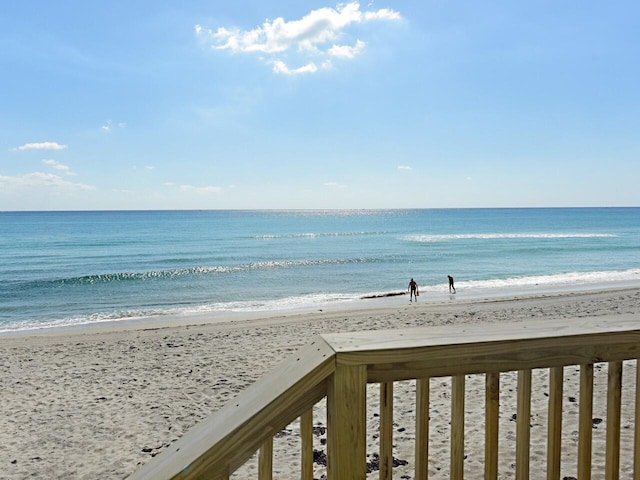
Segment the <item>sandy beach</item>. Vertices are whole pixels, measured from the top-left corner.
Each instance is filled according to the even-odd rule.
[[[201,320],[190,325],[161,326],[117,326],[86,332],[75,330],[0,337],[1,412],[0,419],[0,478],[122,479],[129,475],[264,374],[320,333],[490,322],[534,322],[539,319],[563,319],[622,314],[640,314],[640,287],[622,289],[533,295],[511,298],[463,300],[453,297],[445,302],[409,304],[407,296],[381,301],[374,299],[363,308],[285,314],[260,318],[209,321]],[[415,382],[399,382],[394,390],[396,419],[394,478],[412,478],[414,403]],[[432,379],[432,405],[430,478],[448,478],[448,412],[450,399],[449,379]],[[476,376],[467,381],[467,459],[465,466],[469,478],[481,478],[483,459],[483,423],[472,419],[482,419],[484,378]],[[547,371],[535,371],[533,380],[531,461],[532,478],[545,478],[546,391]],[[563,448],[563,477],[576,477],[578,369],[565,368]],[[515,375],[503,374],[501,396],[501,455],[500,478],[513,478],[515,423]],[[633,389],[635,385],[635,362],[625,362],[623,383],[621,478],[631,478],[633,457]],[[602,477],[606,403],[601,385],[606,381],[606,365],[597,365],[594,407],[594,478]],[[300,478],[297,469],[296,427],[295,423],[276,440],[274,479]],[[368,441],[371,460],[377,450],[375,430],[378,388],[371,385]],[[321,413],[313,422],[319,426],[316,449],[324,451],[322,426],[327,424]],[[255,478],[255,466],[251,462],[231,478]],[[323,474],[322,465],[317,465],[317,479]]]

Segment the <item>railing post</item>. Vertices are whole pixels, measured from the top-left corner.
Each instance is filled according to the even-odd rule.
[[[464,429],[465,421],[464,417],[465,401],[465,375],[457,375],[452,378],[451,415],[451,445],[450,476],[452,480],[462,480],[464,477]]]
[[[621,394],[622,364],[621,360],[608,363],[607,409],[606,443],[605,476],[606,480],[618,480],[619,476],[620,445],[621,405]]]
[[[366,476],[366,393],[367,371],[366,365],[351,366],[337,365],[335,371],[328,381],[327,400],[327,480],[364,480]]]
[[[518,371],[517,402],[516,437],[516,480],[528,480],[530,467],[530,421],[531,401],[532,371],[528,369]]]
[[[429,413],[430,408],[429,393],[430,378],[425,378],[416,380],[416,422],[415,467],[415,480],[428,480],[429,435]]]
[[[264,443],[260,449],[259,454],[259,467],[258,476],[259,480],[272,480],[273,451],[273,436],[266,441]]]
[[[547,480],[560,480],[561,454],[562,424],[563,371],[563,367],[555,367],[550,369],[549,376],[549,404],[548,427],[547,456]]]
[[[578,466],[577,464],[578,479],[582,480],[591,480],[592,433],[593,395],[593,382],[594,368],[593,364],[585,364],[580,366],[580,393],[579,418]]]
[[[301,480],[313,480],[313,408],[311,408],[300,417],[301,447]]]
[[[393,454],[393,382],[384,382],[380,384],[380,437],[379,476],[380,480],[392,480]]]
[[[498,444],[499,422],[499,405],[500,383],[500,372],[491,372],[486,374],[485,387],[485,409],[486,413],[485,438],[485,480],[497,480],[498,476]]]
[[[636,379],[635,402],[635,415],[634,438],[634,480],[640,480],[640,359],[636,359]]]

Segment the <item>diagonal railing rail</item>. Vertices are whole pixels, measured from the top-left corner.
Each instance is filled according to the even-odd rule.
[[[530,479],[530,423],[533,369],[549,369],[546,479],[560,479],[563,416],[562,403],[565,366],[578,366],[580,373],[578,440],[576,459],[579,480],[590,480],[592,470],[592,418],[594,391],[594,364],[607,363],[605,479],[618,480],[620,473],[621,390],[623,361],[640,358],[640,315],[619,315],[606,317],[536,321],[532,323],[448,326],[321,335],[245,391],[133,474],[132,479],[201,479],[226,480],[259,450],[258,479],[272,479],[273,463],[273,438],[290,423],[300,417],[301,457],[299,479],[313,479],[313,406],[326,397],[327,431],[327,480],[350,480],[366,478],[367,383],[380,383],[379,475],[383,479],[392,479],[393,421],[393,382],[416,379],[416,407],[414,479],[428,479],[430,432],[430,378],[451,376],[450,479],[464,479],[465,441],[465,375],[485,375],[484,472],[472,478],[498,479],[499,460],[498,436],[500,409],[500,380],[502,372],[517,372],[517,402],[515,479]],[[640,480],[640,429],[635,428],[640,417],[640,390],[636,386],[633,449],[634,479]],[[640,369],[636,369],[635,384],[639,384]]]

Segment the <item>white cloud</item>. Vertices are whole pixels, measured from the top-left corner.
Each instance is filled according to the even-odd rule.
[[[40,172],[34,172],[18,176],[0,176],[0,185],[4,185],[8,187],[25,188],[49,188],[79,190],[94,190],[94,186],[70,182],[57,175]]]
[[[333,64],[332,64],[331,60],[326,60],[322,63],[321,68],[324,70],[329,70],[333,68]]]
[[[267,19],[262,25],[251,30],[244,30],[234,27],[219,27],[216,31],[196,24],[195,29],[196,35],[209,42],[214,50],[228,50],[235,53],[252,53],[268,57],[265,61],[274,65],[273,72],[278,73],[292,74],[299,73],[312,73],[319,70],[311,60],[316,57],[331,56],[350,59],[361,53],[365,46],[365,41],[357,40],[354,46],[340,45],[335,43],[341,36],[347,34],[350,26],[370,21],[396,21],[402,18],[398,12],[388,9],[382,9],[375,11],[361,11],[357,0],[347,3],[339,4],[334,8],[326,7],[311,11],[300,19],[287,21],[280,17],[273,20]],[[282,56],[286,53],[298,58],[303,67],[291,68],[285,63]]]
[[[400,170],[411,170],[412,168],[410,166],[400,165],[397,168]]]
[[[356,2],[339,6],[336,9],[324,8],[312,11],[300,20],[285,21],[281,16],[272,21],[266,20],[261,27],[246,31],[235,28],[231,29],[221,27],[215,32],[207,30],[214,43],[212,48],[219,49],[229,49],[235,52],[279,53],[294,48],[310,49],[333,39],[337,37],[339,31],[352,23],[362,21],[362,15]],[[196,30],[201,33],[203,29],[197,25]]]
[[[22,151],[27,150],[61,150],[67,148],[67,146],[59,144],[56,142],[41,142],[39,143],[28,143],[13,149],[14,150]]]
[[[283,62],[278,60],[273,62],[273,69],[274,73],[277,73],[289,75],[294,75],[308,73],[313,73],[318,70],[317,66],[313,62],[301,67],[295,69],[291,69]]]
[[[394,11],[389,9],[381,9],[374,12],[365,12],[364,16],[366,21],[375,20],[401,20],[402,18],[399,12]]]
[[[46,165],[50,166],[55,169],[60,171],[64,171],[67,175],[72,175],[74,174],[70,171],[70,167],[66,165],[60,163],[55,160],[51,159],[43,159],[42,162]]]
[[[334,45],[328,50],[328,54],[335,57],[346,58],[350,59],[361,53],[365,46],[365,42],[358,39],[354,47],[345,45],[343,46]]]

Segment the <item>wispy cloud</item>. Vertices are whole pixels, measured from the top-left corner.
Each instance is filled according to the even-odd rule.
[[[107,120],[104,125],[100,127],[102,131],[108,132],[112,131],[113,127],[114,129],[114,125],[111,120]],[[126,123],[122,122],[118,122],[115,126],[122,129],[126,126]]]
[[[142,170],[150,172],[150,171],[154,171],[156,167],[151,165],[146,165],[142,167],[138,167],[137,165],[133,165],[129,168],[131,168],[131,170],[135,172],[135,171]]]
[[[403,19],[399,13],[389,9],[381,9],[373,11],[361,11],[359,2],[351,2],[338,5],[334,8],[326,7],[311,11],[300,19],[287,21],[281,17],[272,20],[266,19],[262,26],[247,31],[236,27],[219,27],[216,31],[196,24],[195,29],[196,35],[208,42],[214,50],[228,50],[235,53],[250,53],[259,55],[269,64],[273,65],[273,72],[290,75],[316,72],[321,68],[325,69],[331,67],[330,58],[351,59],[363,52],[366,45],[365,41],[358,39],[350,44],[338,43],[348,32],[350,26],[372,21],[395,21]],[[290,67],[285,61],[285,54],[296,57],[298,63],[304,66]],[[321,63],[319,68],[316,62]]]
[[[396,168],[398,168],[398,170],[403,170],[408,171],[413,169],[409,166],[404,165],[400,165]]]
[[[70,167],[52,159],[43,159],[42,162],[46,165],[50,166],[56,170],[63,171],[68,175],[74,175],[71,171]]]
[[[326,182],[322,185],[329,188],[346,188],[347,186],[343,184],[340,184],[336,182]]]
[[[30,173],[18,176],[0,176],[0,184],[8,187],[25,188],[50,188],[72,190],[94,190],[95,186],[71,182],[57,175],[48,173],[37,172]]]
[[[217,186],[197,186],[185,184],[178,186],[179,190],[183,192],[187,192],[199,194],[204,195],[213,194],[217,194],[221,192],[221,188]]]
[[[20,151],[31,150],[61,150],[67,148],[67,145],[62,145],[56,142],[41,142],[37,143],[28,143],[18,147],[16,147],[12,150]]]

